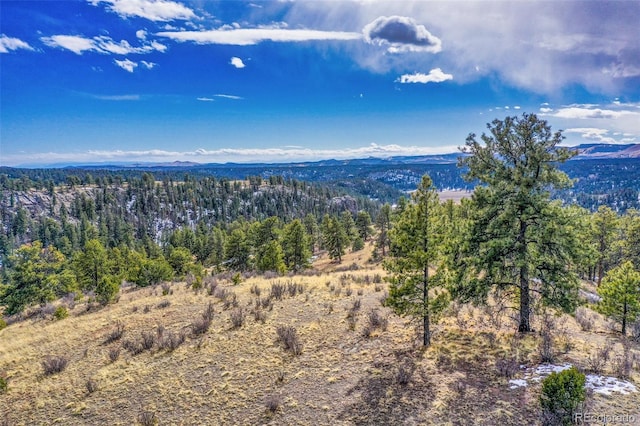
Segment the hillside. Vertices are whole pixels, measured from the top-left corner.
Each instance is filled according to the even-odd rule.
[[[100,308],[64,301],[70,308],[70,317],[53,321],[50,308],[40,316],[12,324],[0,332],[0,374],[8,379],[8,392],[0,395],[0,417],[6,425],[64,424],[208,424],[235,425],[240,424],[307,425],[456,424],[516,425],[537,423],[539,383],[526,381],[527,369],[539,366],[539,335],[514,337],[512,321],[503,312],[456,305],[444,315],[431,348],[423,352],[415,340],[414,329],[379,304],[386,290],[381,267],[367,262],[372,246],[363,251],[346,255],[342,265],[335,265],[322,255],[307,274],[284,277],[248,276],[236,287],[224,276],[205,278],[206,289],[194,291],[181,281],[148,289],[123,288],[117,303]],[[555,364],[571,363],[588,370],[597,351],[609,344],[612,351],[601,374],[612,376],[622,349],[619,338],[607,330],[607,323],[595,313],[584,311],[579,318],[591,318],[594,327],[585,332],[571,315],[555,319]],[[640,416],[638,392],[602,394],[602,386],[589,398],[592,412]],[[277,326],[294,326],[302,346],[299,356],[293,354],[277,341]],[[44,376],[42,363],[49,354],[68,358],[68,367],[59,373]],[[273,297],[256,316],[265,315],[264,324],[254,318],[256,300],[267,301],[274,283],[290,287],[280,301]],[[193,326],[212,303],[213,317],[207,332],[195,336]],[[639,381],[640,347],[635,342],[631,349],[636,364],[630,381]],[[153,346],[135,355],[125,348],[141,344],[143,333]],[[122,338],[105,343],[120,322],[125,328]],[[243,325],[234,329],[232,318],[241,310],[247,314]],[[167,342],[184,332],[185,342],[171,350]],[[119,350],[119,356],[113,361],[108,357]],[[236,294],[237,308],[231,295]]]

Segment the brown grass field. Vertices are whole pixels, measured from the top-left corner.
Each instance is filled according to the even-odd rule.
[[[507,378],[497,372],[496,361],[514,355],[518,363],[534,366],[539,363],[537,334],[515,338],[510,318],[468,306],[454,306],[437,326],[433,344],[428,350],[421,349],[413,327],[380,305],[388,284],[376,282],[384,273],[380,265],[368,263],[371,246],[347,255],[340,266],[320,257],[311,274],[275,278],[251,277],[234,287],[230,281],[218,279],[218,287],[237,294],[238,308],[226,308],[222,299],[203,290],[196,292],[182,283],[170,284],[170,294],[162,296],[162,288],[123,289],[118,303],[88,310],[86,303],[78,302],[65,320],[33,319],[15,323],[0,332],[0,374],[8,379],[8,391],[0,395],[0,425],[128,425],[132,424],[201,425],[537,425],[540,384],[510,390]],[[557,363],[570,362],[585,369],[595,348],[609,342],[613,347],[612,361],[622,350],[620,338],[608,329],[603,318],[594,314],[594,330],[585,333],[571,316],[556,318],[555,346]],[[640,393],[616,394],[609,396],[594,394],[590,397],[591,412],[635,415],[640,420]],[[303,293],[273,301],[273,309],[264,308],[265,323],[257,322],[251,312],[257,296],[251,290],[257,286],[264,300],[275,282],[302,284]],[[157,337],[152,348],[135,355],[121,346],[131,341],[140,341],[143,333],[153,336],[186,333],[186,341],[174,350],[160,348]],[[303,349],[299,355],[291,354],[277,339],[277,326],[295,326]],[[68,357],[68,367],[59,373],[44,375],[42,362],[49,354]],[[214,311],[211,326],[200,338],[193,335],[191,324],[200,318],[211,301]],[[387,327],[367,328],[372,310],[388,320]],[[105,344],[105,340],[120,321],[126,329],[121,339]],[[234,329],[230,318],[241,307],[247,315],[243,325]],[[346,316],[357,299],[361,304],[355,323]],[[637,364],[630,381],[640,382]],[[121,347],[119,356],[114,362],[108,357]],[[604,373],[612,374],[610,361]],[[639,353],[635,342],[631,352]]]

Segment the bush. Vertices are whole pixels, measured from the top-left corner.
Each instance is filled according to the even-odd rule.
[[[172,304],[171,303],[169,300],[165,299],[164,300],[160,302],[157,306],[158,309],[163,309],[168,307]]]
[[[0,318],[0,331],[7,327],[7,323],[4,319]]]
[[[125,340],[122,345],[124,349],[128,350],[132,355],[137,355],[143,352],[144,350],[142,343],[132,340]]]
[[[155,412],[144,410],[138,415],[137,420],[140,425],[145,426],[153,426],[158,424],[158,420],[157,420]]]
[[[180,333],[176,334],[172,332],[164,332],[161,340],[160,341],[160,346],[162,349],[166,349],[170,351],[173,351],[183,344],[186,338],[185,333]]]
[[[122,322],[118,321],[119,322],[116,322],[115,328],[106,336],[105,340],[105,344],[108,344],[116,341],[120,339],[123,335],[125,330],[125,326]]]
[[[232,324],[233,329],[240,328],[241,328],[245,321],[245,317],[246,315],[243,309],[241,308],[237,308],[232,311],[230,316]]]
[[[283,284],[279,283],[274,283],[271,285],[270,298],[277,300],[282,300],[283,297],[285,293],[285,287]]]
[[[97,389],[98,391],[98,385],[96,381],[92,379],[89,379],[85,384],[87,391],[90,394],[94,393]]]
[[[282,400],[280,396],[275,394],[270,394],[265,400],[265,405],[268,410],[273,413],[274,413],[279,409],[282,404]]]
[[[103,276],[98,283],[96,287],[96,297],[99,303],[106,305],[111,302],[115,301],[120,289],[121,284],[119,279],[115,277],[111,276]]]
[[[58,306],[54,312],[53,317],[57,320],[61,320],[68,317],[68,311],[66,307],[64,306]]]
[[[155,343],[156,339],[156,333],[142,332],[141,334],[142,342],[142,346],[144,350],[151,350],[153,347]]]
[[[119,347],[115,347],[110,349],[108,354],[109,358],[109,359],[112,363],[118,360],[118,359],[120,355],[120,349]]]
[[[63,356],[48,356],[42,361],[42,365],[45,375],[52,375],[64,371],[68,363],[68,359]]]
[[[585,383],[585,375],[579,372],[575,366],[558,373],[552,373],[543,380],[542,385],[542,392],[540,398],[540,402],[542,410],[542,423],[545,425],[569,425],[573,424],[573,416],[579,407],[585,400],[586,396]]]
[[[295,327],[291,326],[278,326],[277,329],[278,341],[282,342],[286,350],[288,350],[295,355],[301,354],[302,350],[302,344],[299,340]]]
[[[592,330],[594,325],[594,319],[592,314],[589,309],[581,306],[576,309],[575,316],[576,321],[580,326],[583,331],[588,332]]]
[[[4,376],[0,375],[0,394],[6,393],[8,389],[8,381]]]
[[[496,359],[496,368],[499,374],[507,379],[512,379],[519,370],[519,364],[515,357],[507,357],[503,358]]]

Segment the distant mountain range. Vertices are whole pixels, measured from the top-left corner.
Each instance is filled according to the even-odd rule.
[[[577,160],[586,159],[610,159],[633,158],[640,158],[640,144],[582,144],[575,147],[573,147],[579,151],[579,156],[573,158]]]
[[[277,163],[200,163],[188,161],[160,162],[125,162],[103,163],[63,164],[31,165],[18,166],[17,168],[69,168],[119,170],[126,169],[147,169],[151,170],[168,169],[213,169],[224,168],[249,169],[259,167],[268,167],[272,168],[289,167],[297,168],[314,167],[367,166],[420,165],[455,164],[462,153],[437,154],[418,156],[395,156],[383,158],[371,157],[365,158],[336,160],[336,159],[301,162]],[[571,160],[620,159],[633,159],[640,158],[640,144],[583,144],[571,147],[580,153]]]

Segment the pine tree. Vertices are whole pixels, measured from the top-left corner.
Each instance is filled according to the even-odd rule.
[[[431,341],[430,325],[448,304],[449,298],[448,293],[442,289],[443,281],[430,277],[429,269],[440,256],[442,239],[441,210],[436,191],[429,176],[425,175],[413,197],[413,203],[406,206],[389,234],[391,245],[390,255],[384,263],[385,269],[389,272],[390,288],[385,304],[393,309],[398,315],[407,315],[422,321],[424,346],[429,346]]]
[[[344,255],[346,247],[348,243],[348,239],[340,221],[334,217],[330,216],[328,214],[323,217],[322,225],[323,245],[328,252],[331,259],[340,263],[342,262],[342,255]]]
[[[286,225],[283,231],[282,244],[284,255],[284,260],[287,266],[290,270],[297,271],[308,267],[311,254],[309,247],[309,238],[302,223],[299,219],[296,219]]]
[[[627,325],[631,322],[635,321],[640,315],[640,272],[635,270],[632,262],[628,261],[608,272],[598,289],[598,293],[602,298],[597,307],[600,312],[610,317],[621,324],[621,333],[626,336]]]
[[[467,274],[457,289],[458,296],[465,300],[485,301],[491,289],[495,288],[515,295],[519,305],[520,320],[518,331],[531,332],[532,292],[537,291],[546,305],[571,310],[575,305],[578,287],[576,274],[571,268],[574,262],[577,242],[569,227],[571,220],[560,207],[550,201],[549,188],[564,188],[570,183],[566,175],[558,170],[558,164],[570,158],[574,153],[557,145],[563,140],[560,132],[552,133],[546,122],[531,114],[523,114],[522,117],[508,117],[503,121],[495,120],[487,126],[491,134],[483,134],[479,143],[475,134],[470,134],[462,151],[467,155],[461,159],[460,165],[468,167],[467,179],[480,181],[483,186],[477,186],[472,198],[475,212],[472,222],[466,259],[462,266]]]

